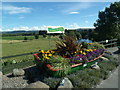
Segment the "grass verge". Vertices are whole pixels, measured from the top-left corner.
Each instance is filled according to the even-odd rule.
[[[2,67],[2,71],[4,75],[5,74],[11,73],[14,68],[18,68],[18,69],[27,67],[33,65],[34,65],[34,61],[32,60],[28,61],[26,61],[14,64],[9,64],[5,66]]]

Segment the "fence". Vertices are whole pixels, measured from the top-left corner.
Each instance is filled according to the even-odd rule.
[[[108,40],[97,42],[101,44],[102,44],[106,47],[113,47],[117,46],[117,39],[111,39],[113,40]]]
[[[15,57],[28,55],[34,54],[39,52],[29,52],[31,53],[26,53],[17,55],[7,56],[0,58],[1,59],[5,59]]]
[[[117,39],[111,39],[113,40],[108,40],[97,42],[101,44],[102,44],[106,47],[110,47],[117,46]],[[31,53],[26,53],[17,55],[7,56],[0,58],[1,59],[3,59],[15,57],[28,55],[37,53],[39,52],[29,52]]]

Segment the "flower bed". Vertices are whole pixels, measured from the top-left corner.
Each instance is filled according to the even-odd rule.
[[[80,70],[90,66],[96,62],[98,62],[98,58],[99,58],[104,55],[104,50],[100,49],[101,50],[94,50],[94,52],[91,48],[91,51],[87,50],[86,49],[87,53],[83,52],[85,53],[81,54],[80,53],[76,55],[73,57],[66,59],[68,60],[72,60],[70,59],[74,60],[75,59],[76,60],[80,58],[83,59],[85,56],[87,60],[88,57],[91,58],[89,57],[93,54],[94,55],[94,59],[92,56],[91,60],[88,60],[85,62],[77,63],[79,62],[74,62],[74,64],[72,61],[70,61],[68,62],[72,65],[70,67],[72,68],[68,71],[68,74],[75,72],[76,70]],[[44,67],[48,70],[47,71],[51,76],[60,77],[59,72],[60,71],[61,71],[65,68],[59,68],[55,69],[52,65],[46,62],[46,63],[41,60],[40,58],[41,54],[43,54],[47,52],[41,53],[42,52],[34,54],[33,54],[35,58],[36,63],[38,67]],[[98,55],[97,52],[95,57],[94,53],[98,51],[99,54]],[[46,59],[50,58],[49,57],[48,58],[46,54]],[[102,50],[102,52],[99,51]],[[88,54],[92,53],[91,54],[91,55]],[[72,62],[73,63],[73,64],[70,63]],[[80,52],[82,52],[81,50]]]
[[[45,51],[43,50],[39,50],[40,52],[36,54],[34,54],[35,60],[37,66],[42,68],[43,69],[47,70],[48,74],[53,75],[51,76],[59,77],[66,76],[66,75],[76,71],[77,70],[83,69],[90,66],[95,63],[98,62],[98,58],[99,58],[103,55],[104,55],[105,50],[103,46],[98,44],[99,43],[87,43],[83,42],[81,43],[77,43],[76,39],[73,37],[71,37],[65,36],[64,39],[63,39],[58,42],[56,42],[56,49],[54,50],[49,50]]]

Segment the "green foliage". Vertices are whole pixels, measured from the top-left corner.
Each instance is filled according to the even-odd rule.
[[[62,77],[67,75],[71,68],[67,59],[62,57],[63,56],[54,56],[52,57],[47,61],[51,64],[51,66],[56,69],[63,69],[58,71],[58,76]]]
[[[40,35],[36,34],[34,35],[35,39],[38,39],[40,37],[38,36]]]
[[[25,35],[24,40],[28,40],[28,39]]]
[[[45,34],[43,34],[43,37],[46,38],[48,36]]]
[[[117,40],[117,46],[120,46],[120,36]]]
[[[62,39],[64,38],[64,35],[60,35],[59,38]]]
[[[0,39],[5,40],[24,40],[25,36],[7,36],[3,37],[0,37]],[[34,36],[27,36],[28,40],[30,40],[34,39]]]
[[[99,41],[103,40],[117,38],[119,35],[120,37],[119,33],[120,35],[120,12],[119,14],[120,10],[120,2],[114,2],[116,3],[112,3],[111,2],[110,7],[106,7],[104,11],[100,11],[98,16],[99,18],[95,24],[94,25],[96,28],[96,30],[95,30],[97,34],[96,36],[96,40],[101,40]]]
[[[76,31],[75,33],[78,40],[82,38],[82,36],[80,32]]]
[[[64,55],[71,56],[71,53],[73,53],[79,50],[80,50],[80,44],[76,43],[76,38],[71,37],[67,36],[64,36],[64,39],[63,39],[58,42],[56,42],[57,51],[59,52],[62,57]]]
[[[76,37],[76,32],[75,34],[76,30],[69,30],[67,31],[66,31],[65,35],[72,37],[70,36],[75,37]]]
[[[111,71],[116,68],[116,67],[118,64],[117,60],[113,58],[111,58],[110,61],[101,61],[97,64],[99,65],[101,69],[99,70],[92,69],[90,68],[86,68],[83,70],[79,70],[73,73],[66,76],[67,77],[69,78],[72,83],[75,89],[76,88],[89,88],[94,87],[98,84],[100,83],[101,79],[103,79],[103,80],[108,78],[109,74],[109,71]],[[61,80],[62,80],[62,78],[58,78],[50,77],[47,78],[46,76],[43,81],[47,84],[52,88],[56,88]]]

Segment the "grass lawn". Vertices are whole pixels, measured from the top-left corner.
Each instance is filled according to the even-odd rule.
[[[0,37],[0,39],[5,40],[24,40],[24,38],[25,36],[7,36],[5,37]],[[34,36],[26,36],[29,40],[32,39],[30,40],[34,39]]]
[[[16,38],[15,36],[13,40],[9,40],[13,38],[14,37],[9,37],[8,41],[6,37],[6,39],[3,39],[2,44],[2,57],[15,55],[22,54],[26,53],[35,52],[39,51],[40,49],[45,50],[50,49],[54,49],[55,47],[55,41],[58,40],[58,37],[52,37],[50,40],[50,47],[49,44],[49,40],[50,39],[41,37],[38,39],[29,40],[26,42],[21,41],[23,40],[16,40]],[[2,62],[6,62],[3,65],[3,73],[6,74],[11,72],[12,70],[12,69],[16,68],[20,68],[24,67],[35,64],[33,62],[34,58],[33,55],[24,55],[26,56],[11,57],[13,58],[2,59]],[[11,64],[13,60],[14,60],[18,63],[13,66],[12,64]],[[23,66],[22,63],[26,63],[26,65],[24,64]],[[12,41],[12,43],[8,43],[10,42]],[[18,35],[17,39],[19,37]],[[20,37],[21,38],[24,36]]]
[[[59,38],[55,37],[52,37],[50,40],[50,47],[49,44],[49,39],[47,38],[40,37],[39,39],[29,40],[26,42],[21,42],[23,41],[17,42],[15,42],[11,44],[12,43],[7,43],[7,42],[7,40],[4,41],[3,39],[3,41],[6,42],[6,43],[2,43],[2,57],[6,56],[10,56],[15,55],[27,53],[40,51],[38,50],[42,49],[45,50],[50,49],[54,49],[55,47],[55,41]],[[16,60],[17,62],[25,60],[27,61],[28,60],[33,60],[34,59],[33,55],[27,55],[25,56],[21,56],[12,58],[4,59],[3,58],[3,62],[8,61]],[[8,41],[10,41],[9,39]]]
[[[2,56],[7,56],[21,54],[26,53],[33,52],[37,51],[41,49],[45,50],[50,48],[51,49],[55,48],[55,40],[51,39],[50,41],[50,45],[51,45],[49,48],[49,40],[45,38],[43,38],[41,39],[31,40],[26,42],[12,43],[13,44],[7,43],[3,43],[2,46]]]

